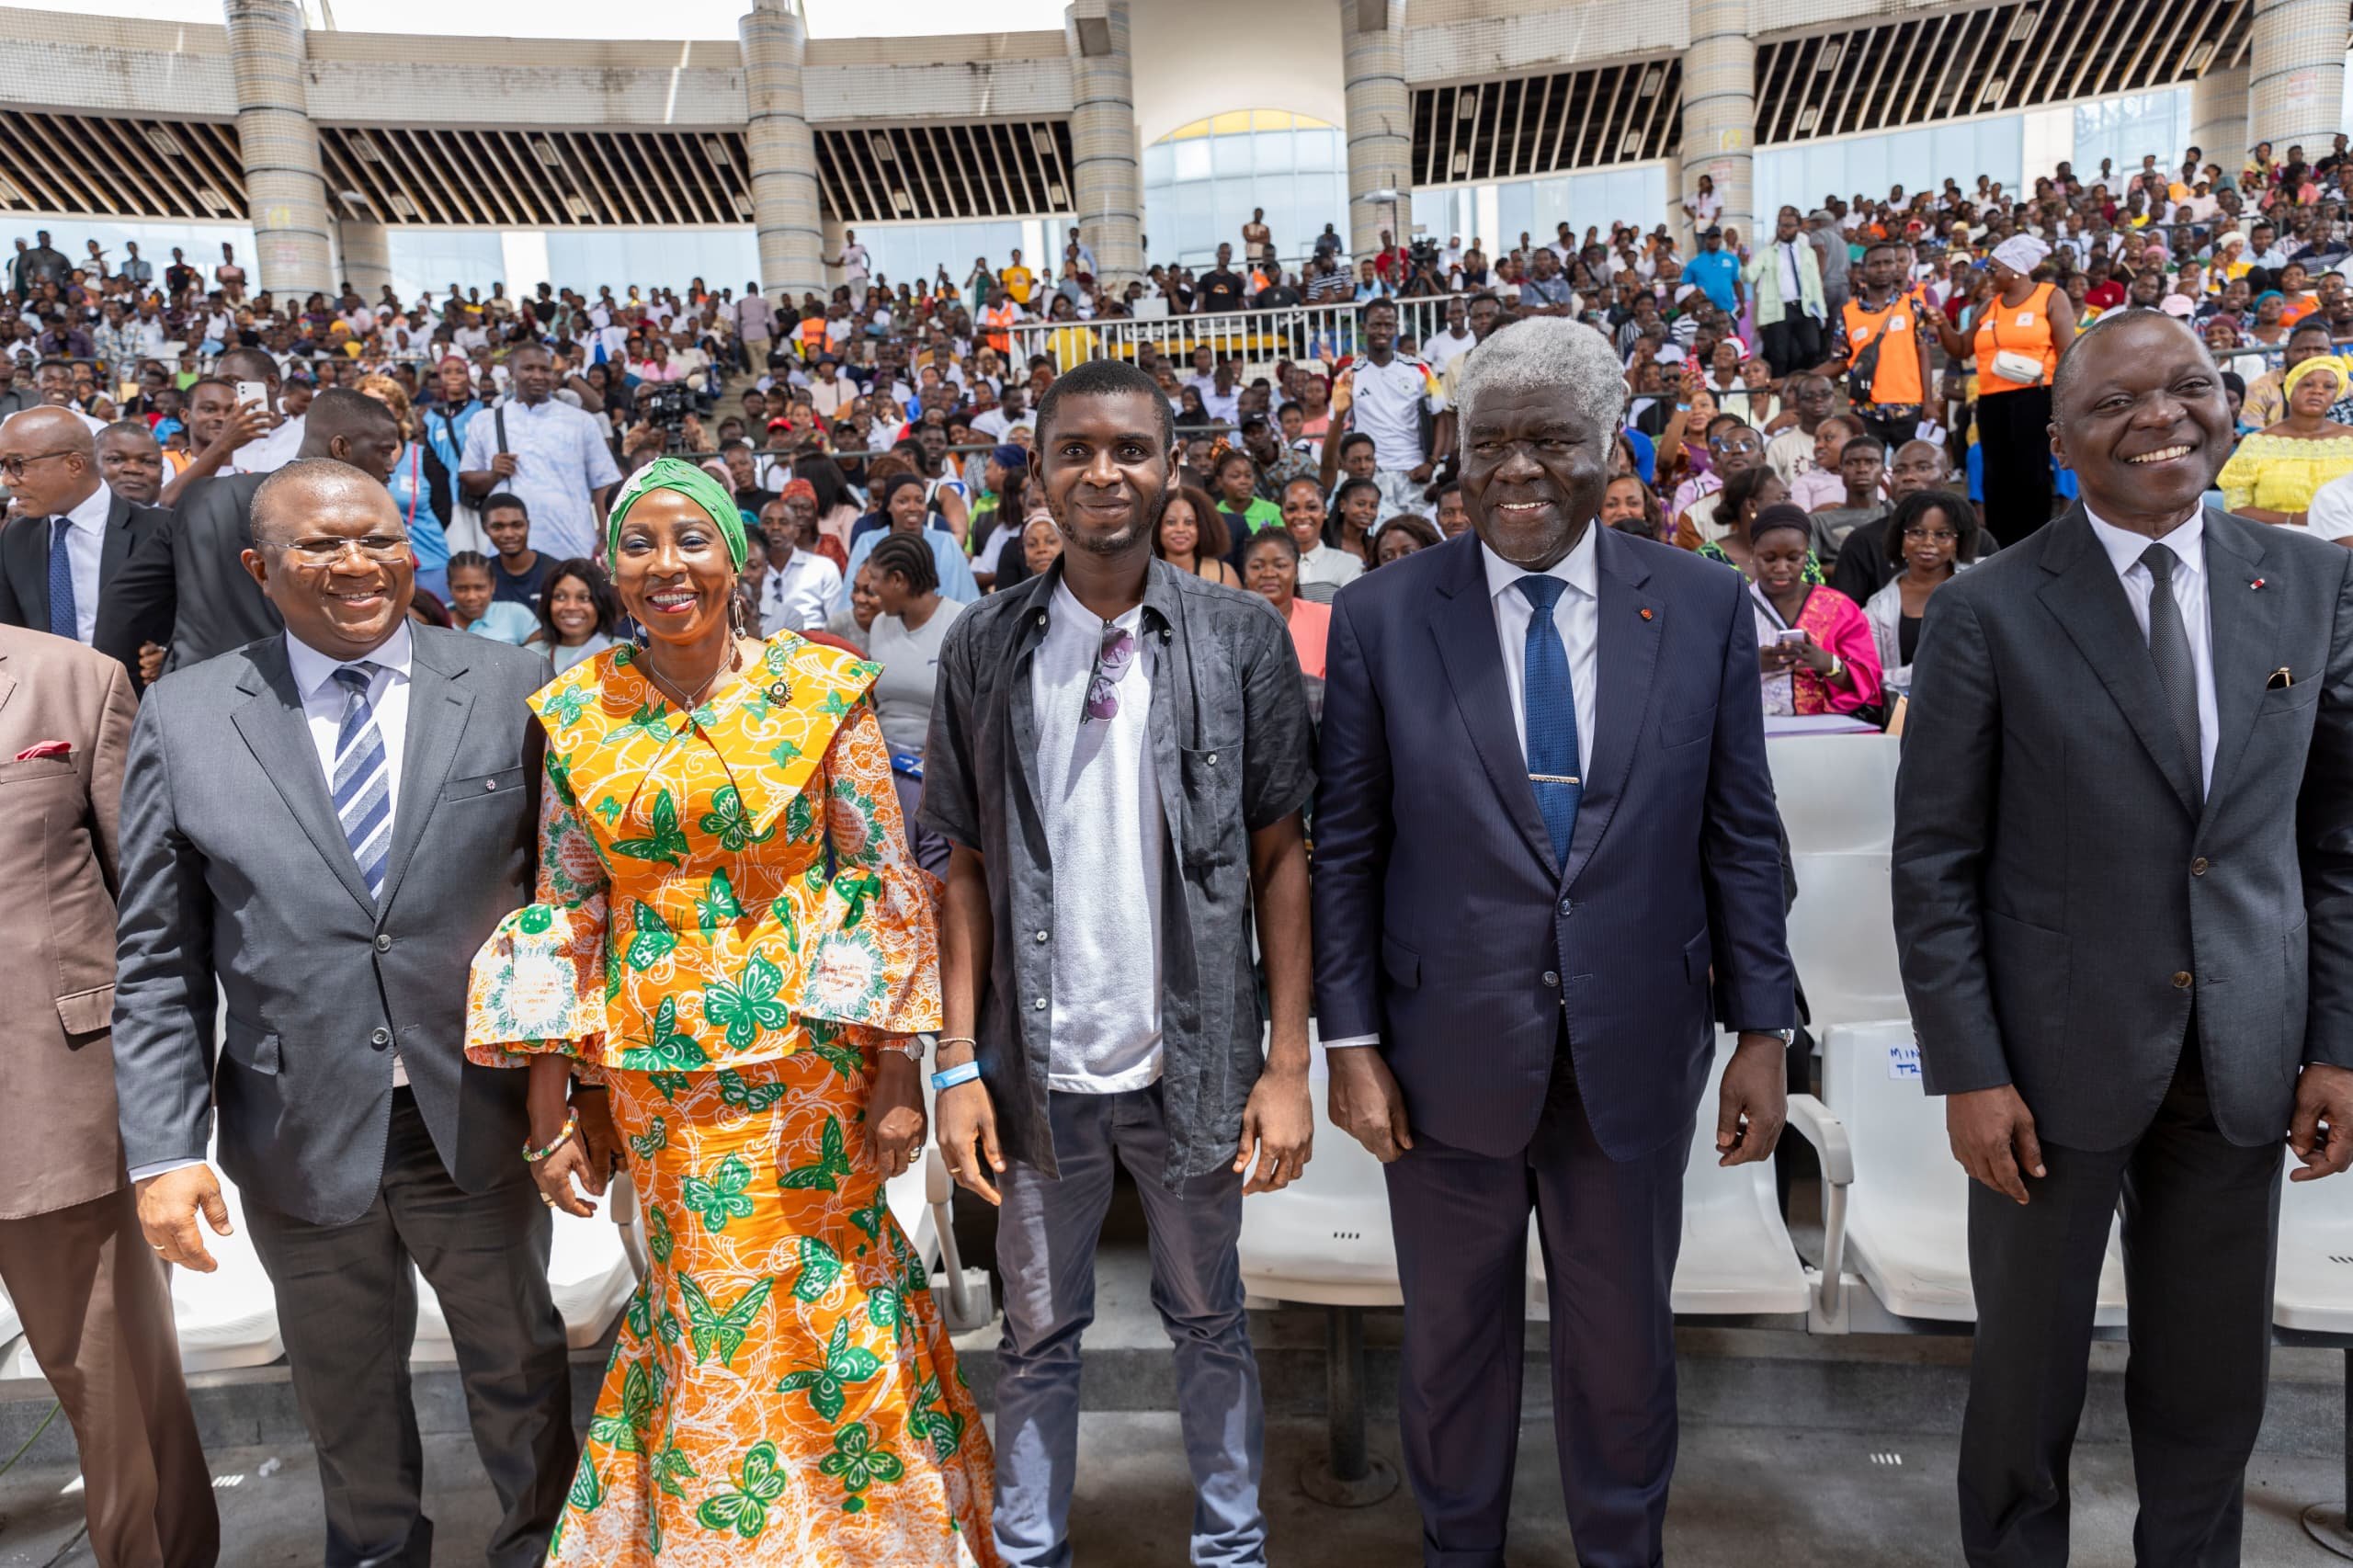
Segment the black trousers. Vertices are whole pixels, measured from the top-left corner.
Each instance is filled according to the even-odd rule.
[[[2051,521],[2054,492],[2048,429],[2052,410],[2051,391],[2046,385],[1979,396],[1974,407],[1982,460],[1984,525],[2006,549]]]
[[[1802,305],[1794,301],[1784,301],[1782,320],[1762,326],[1759,335],[1761,350],[1776,381],[1802,370],[1810,371],[1827,358],[1822,325],[1804,313]]]
[[[1405,1310],[1400,1407],[1404,1463],[1423,1516],[1426,1568],[1501,1568],[1516,1461],[1521,1403],[1529,1212],[1535,1211],[1551,1299],[1550,1349],[1557,1447],[1566,1511],[1582,1568],[1651,1568],[1662,1559],[1664,1522],[1678,1435],[1670,1286],[1681,1239],[1683,1178],[1692,1131],[1688,1121],[1655,1153],[1620,1164],[1600,1150],[1577,1096],[1564,1040],[1537,1135],[1523,1153],[1499,1158],[1450,1147],[1417,1131],[1414,1148],[1385,1168]]]
[[[2133,1543],[2137,1568],[2232,1568],[2240,1562],[2244,1474],[2266,1407],[2282,1150],[2279,1142],[2245,1149],[2224,1141],[2213,1121],[2196,1046],[2188,1045],[2151,1127],[2131,1145],[2093,1153],[2042,1144],[2048,1176],[2029,1180],[2029,1205],[1971,1184],[1968,1247],[1979,1315],[1958,1471],[1963,1552],[1973,1568],[2056,1568],[2068,1561],[2068,1460],[2085,1395],[2097,1278],[2120,1195],[2130,1318],[2126,1398],[2140,1506]]]
[[[517,1180],[483,1194],[462,1193],[447,1172],[407,1088],[395,1089],[381,1187],[370,1210],[350,1224],[321,1227],[250,1203],[245,1211],[256,1250],[272,1281],[297,1403],[316,1449],[327,1524],[326,1568],[427,1568],[433,1559],[433,1525],[421,1510],[422,1453],[408,1371],[418,1308],[411,1259],[435,1289],[451,1329],[474,1438],[503,1516],[485,1553],[490,1568],[538,1568],[563,1506],[576,1461],[566,1339],[546,1278],[552,1217],[517,1161]]]

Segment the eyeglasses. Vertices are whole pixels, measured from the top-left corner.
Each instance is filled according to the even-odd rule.
[[[371,535],[363,537],[319,536],[286,541],[262,541],[285,552],[301,565],[319,567],[334,566],[351,550],[356,549],[366,561],[383,564],[409,559],[412,546],[404,536]]]
[[[1904,529],[1902,537],[1908,541],[1958,543],[1958,533],[1946,529],[1929,528],[1915,525]]]
[[[70,450],[60,450],[28,456],[11,455],[0,458],[0,472],[12,483],[20,480],[28,467],[32,463],[76,454]]]

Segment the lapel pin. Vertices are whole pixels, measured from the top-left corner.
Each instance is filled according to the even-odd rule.
[[[791,696],[791,689],[790,682],[780,679],[771,683],[767,689],[767,697],[770,702],[781,705],[790,703]]]
[[[2265,579],[2258,577],[2250,581],[2250,588],[2254,590],[2261,590],[2265,585]]]
[[[1654,618],[1654,612],[1650,608],[1644,607],[1639,609],[1639,615],[1643,621],[1651,621]]]

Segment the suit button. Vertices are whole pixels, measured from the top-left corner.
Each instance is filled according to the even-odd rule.
[[[1542,977],[1542,983],[1549,988],[1558,987],[1559,983],[1559,977],[1556,971],[1547,971]]]
[[[374,939],[374,947],[376,951],[381,952],[388,951],[392,944],[392,940],[388,934],[379,934]]]
[[[375,1046],[381,1047],[388,1045],[391,1040],[390,1030],[380,1026],[372,1031],[370,1037],[370,1043]]]
[[[2194,859],[2190,869],[2193,876],[2202,877],[2208,869],[2210,862],[2203,857]]]
[[[2189,989],[2194,983],[2192,974],[2188,971],[2177,971],[2172,978],[2172,984],[2178,989]]]
[[[1572,915],[1574,908],[1574,903],[1572,900],[1564,898],[1560,901],[1558,907],[1560,914],[1563,915]]]

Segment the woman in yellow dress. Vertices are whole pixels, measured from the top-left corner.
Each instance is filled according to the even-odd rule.
[[[888,1212],[881,1182],[910,1165],[925,1139],[915,1033],[939,1026],[937,933],[929,886],[908,854],[884,744],[867,694],[875,666],[785,632],[763,643],[738,637],[730,616],[747,542],[732,496],[694,466],[662,459],[629,481],[610,512],[608,544],[619,594],[645,637],[580,664],[531,699],[547,741],[538,901],[507,917],[477,958],[471,984],[467,1051],[473,1061],[529,1068],[533,1171],[550,1205],[587,1216],[574,1179],[601,1192],[605,1180],[566,1112],[573,1075],[604,1083],[644,1209],[651,1268],[626,1312],[550,1564],[790,1564],[797,1568],[993,1568],[990,1447],[930,1298],[926,1269]]]
[[[2284,377],[2283,394],[2287,411],[2282,420],[2243,438],[2216,478],[2227,509],[2252,521],[2303,527],[2313,494],[2321,486],[2353,471],[2353,427],[2331,420],[2329,409],[2353,378],[2353,367],[2334,355],[2320,355],[2302,360]]]

